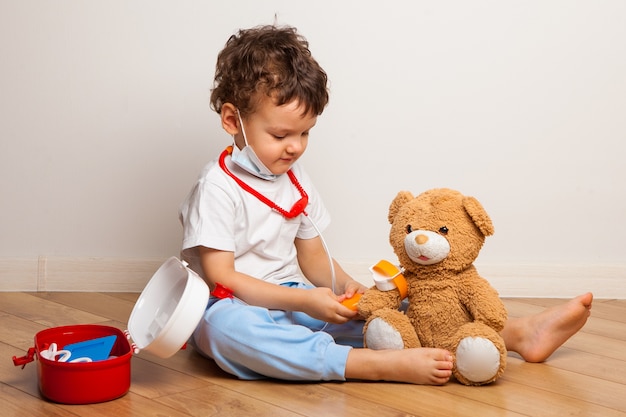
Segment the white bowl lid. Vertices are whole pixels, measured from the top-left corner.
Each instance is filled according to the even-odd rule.
[[[141,350],[146,350],[160,357],[165,358],[172,356],[186,343],[204,314],[209,298],[209,289],[206,283],[182,261],[175,257],[171,257],[157,270],[140,295],[130,315],[127,334],[133,341],[132,345],[136,354]]]

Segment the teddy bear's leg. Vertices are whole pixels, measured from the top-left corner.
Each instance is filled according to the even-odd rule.
[[[387,308],[376,311],[369,317],[364,327],[364,343],[365,347],[376,350],[387,349],[398,349],[418,347],[421,346],[413,326],[405,314],[399,311]]]
[[[456,346],[453,350],[456,358],[455,366],[453,371],[454,375],[458,381],[466,385],[481,385],[490,383],[496,380],[503,372],[506,365],[506,350],[504,342],[500,335],[494,330],[488,326],[482,323],[470,323],[461,327],[456,335]]]

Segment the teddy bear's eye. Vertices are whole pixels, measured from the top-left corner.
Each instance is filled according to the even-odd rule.
[[[413,230],[411,225],[407,225],[406,230],[407,234],[410,234]]]
[[[449,231],[449,229],[445,226],[443,226],[439,228],[439,232],[444,235],[446,235]]]

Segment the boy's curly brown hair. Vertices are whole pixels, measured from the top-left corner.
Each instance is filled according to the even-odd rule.
[[[219,114],[225,102],[235,105],[243,115],[251,113],[257,103],[264,95],[271,97],[278,106],[289,103],[295,99],[303,106],[304,114],[320,115],[328,102],[327,74],[312,56],[306,39],[297,33],[296,28],[269,25],[240,30],[231,36],[218,56],[213,88],[211,92],[211,106]]]

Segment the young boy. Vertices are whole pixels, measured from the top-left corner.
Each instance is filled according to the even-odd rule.
[[[384,380],[422,384],[443,384],[449,379],[453,365],[452,355],[445,350],[428,348],[377,351],[362,348],[362,323],[341,301],[367,289],[346,274],[333,259],[331,266],[320,232],[330,223],[330,217],[311,181],[297,161],[307,148],[309,133],[328,102],[327,75],[311,55],[306,40],[290,27],[263,26],[241,31],[231,37],[218,57],[211,105],[220,116],[224,130],[233,136],[234,143],[204,169],[198,181],[181,207],[181,220],[184,226],[183,257],[207,282],[212,289],[219,283],[231,290],[235,297],[220,299],[212,297],[207,310],[193,337],[194,344],[201,353],[214,359],[222,369],[243,379],[276,378],[287,380]],[[590,313],[591,293],[539,315],[509,321],[502,333],[508,348],[526,356],[529,361],[542,361],[582,326]]]

